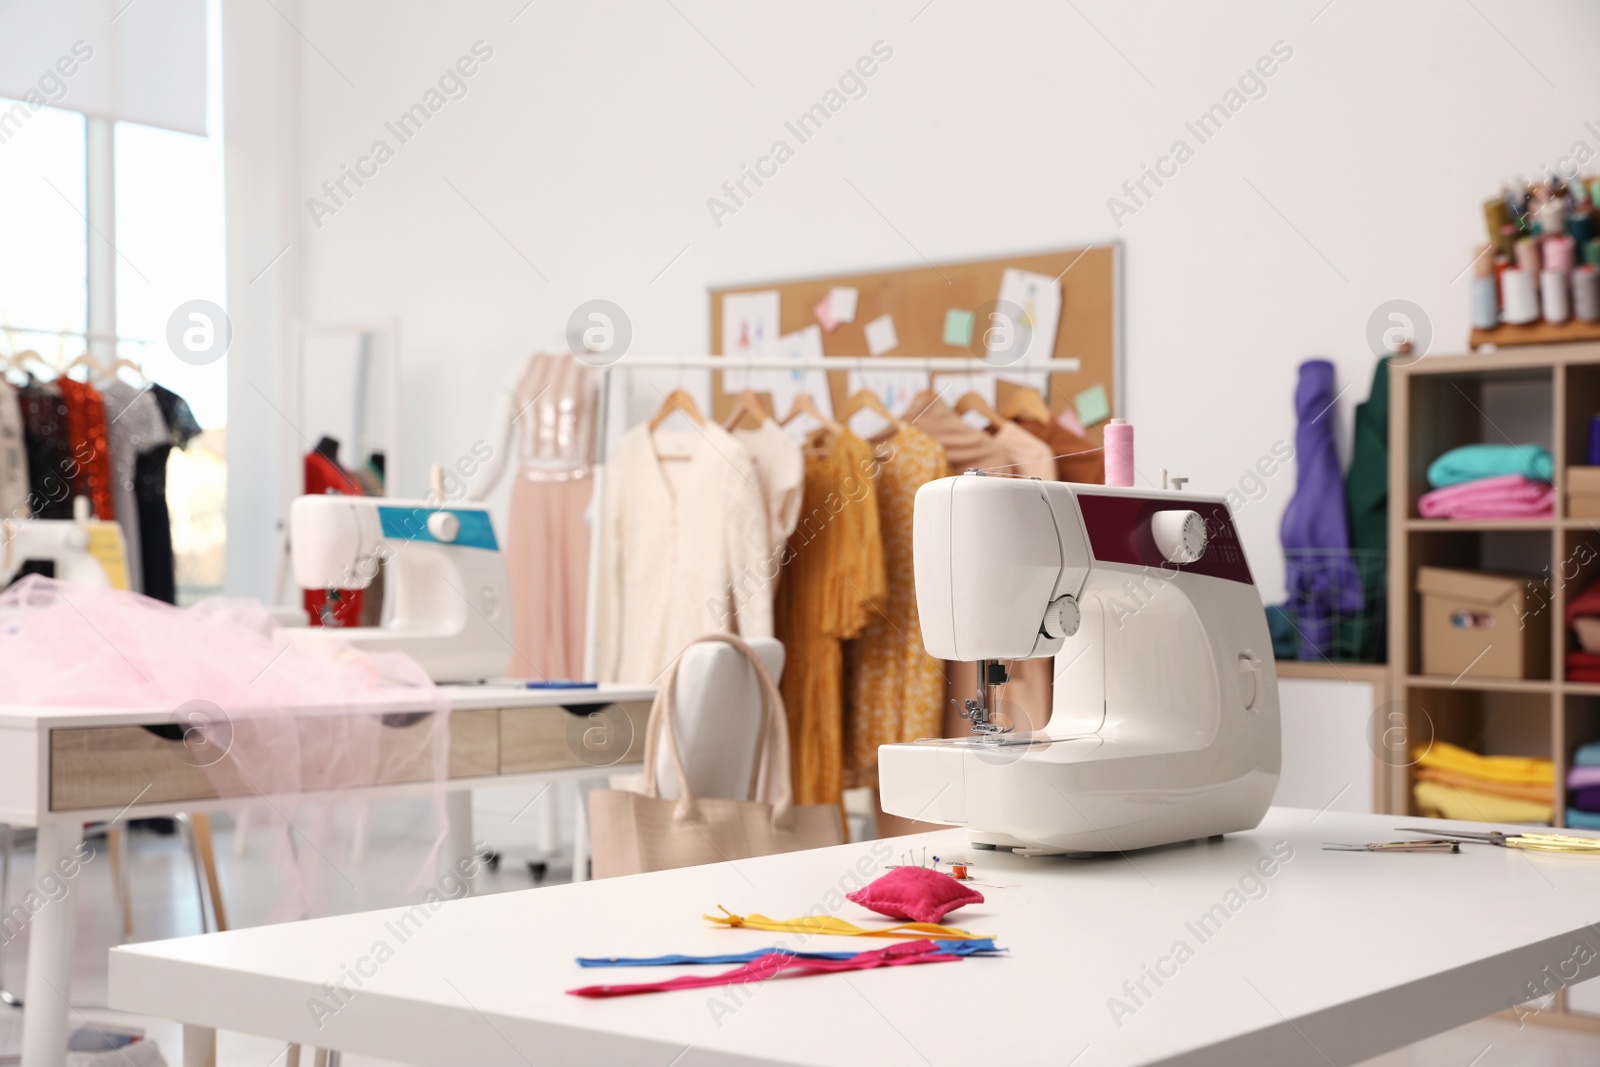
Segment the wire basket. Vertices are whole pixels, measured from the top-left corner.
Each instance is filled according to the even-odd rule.
[[[1294,624],[1298,639],[1298,658],[1303,661],[1385,662],[1387,549],[1369,549],[1285,549],[1286,581],[1290,594],[1284,609]]]

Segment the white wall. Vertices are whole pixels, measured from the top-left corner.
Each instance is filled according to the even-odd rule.
[[[1223,492],[1292,431],[1291,399],[1297,362],[1326,355],[1340,366],[1343,416],[1366,394],[1373,358],[1363,335],[1370,313],[1390,298],[1414,300],[1430,316],[1438,352],[1461,349],[1467,330],[1465,265],[1482,233],[1480,201],[1508,177],[1553,165],[1579,141],[1600,149],[1599,67],[1591,60],[1600,14],[1592,5],[1352,0],[1207,4],[834,2],[754,5],[717,0],[558,3],[352,0],[300,10],[299,200],[392,134],[384,129],[479,39],[494,49],[461,100],[449,102],[319,229],[302,205],[296,251],[305,267],[305,315],[315,319],[401,316],[407,461],[400,489],[422,492],[428,461],[452,461],[484,434],[487,398],[533,348],[556,344],[571,309],[601,296],[629,311],[638,351],[706,351],[709,284],[1003,254],[1119,237],[1126,245],[1127,413],[1137,426],[1141,469],[1174,468],[1200,490]],[[716,226],[705,204],[880,39],[894,56],[736,215]],[[1284,471],[1239,516],[1265,596],[1283,591],[1276,525],[1294,478]],[[1185,129],[1281,40],[1294,54],[1206,144]],[[1114,223],[1106,202],[1182,137],[1195,153],[1135,214]],[[241,217],[239,189],[230,189],[230,224]]]

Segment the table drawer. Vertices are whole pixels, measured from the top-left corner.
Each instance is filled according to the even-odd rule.
[[[507,774],[641,762],[650,705],[649,701],[576,706],[579,714],[559,706],[501,710],[500,717],[500,772]]]
[[[245,782],[231,753],[209,766],[200,766],[179,737],[159,735],[139,726],[60,728],[51,731],[50,770],[50,807],[57,811],[120,807],[138,798],[141,803],[168,803],[247,795],[255,791]],[[499,761],[499,713],[494,710],[452,712],[447,775],[453,779],[496,775]],[[374,785],[427,781],[433,774],[432,756],[410,741],[406,731],[426,729],[427,713],[390,715],[380,736]],[[323,718],[310,716],[296,720],[302,746],[313,746],[333,732]],[[307,761],[307,773],[315,775],[314,761]]]

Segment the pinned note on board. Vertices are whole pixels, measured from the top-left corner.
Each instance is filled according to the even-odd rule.
[[[848,323],[855,321],[858,298],[858,290],[853,287],[832,287],[829,293],[829,298],[832,315],[837,322]]]
[[[865,324],[865,334],[869,351],[872,356],[878,356],[895,348],[899,344],[892,316],[885,314]]]
[[[833,287],[814,308],[815,317],[824,330],[832,332],[842,323],[854,322],[858,297],[858,290],[852,287]]]
[[[745,293],[731,293],[723,296],[722,311],[722,355],[740,358],[766,357],[770,355],[779,337],[780,293],[775,290]],[[750,388],[750,371],[740,368],[724,371],[723,390],[731,394]]]
[[[1056,422],[1064,429],[1078,437],[1086,437],[1085,429],[1074,407],[1067,407],[1062,410],[1056,418]]]
[[[974,321],[973,312],[953,308],[947,309],[943,333],[943,344],[959,347],[969,347],[972,338]]]
[[[1075,395],[1075,408],[1081,424],[1085,427],[1090,427],[1109,418],[1111,414],[1108,395],[1103,385],[1097,384]]]

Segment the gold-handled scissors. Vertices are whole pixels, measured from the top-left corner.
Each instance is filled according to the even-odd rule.
[[[1499,831],[1479,832],[1451,831],[1441,835],[1438,831],[1418,828],[1396,828],[1400,832],[1406,832],[1427,834],[1434,839],[1441,838],[1466,842],[1482,843],[1503,847],[1540,851],[1600,854],[1600,838],[1582,837],[1551,833],[1529,833],[1507,834]]]

